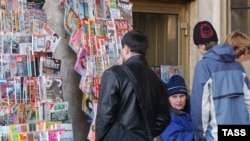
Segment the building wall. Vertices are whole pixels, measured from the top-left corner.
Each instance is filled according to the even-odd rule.
[[[74,67],[76,59],[76,55],[68,45],[69,37],[68,33],[65,32],[63,24],[64,10],[64,9],[59,7],[58,2],[57,0],[46,0],[43,9],[44,7],[44,12],[47,16],[47,22],[50,27],[60,36],[64,38],[60,41],[60,42],[54,53],[54,58],[60,59],[62,60],[61,73],[61,74],[63,78],[63,92],[65,101],[69,101],[69,110],[68,112],[70,120],[72,124],[73,133],[74,141],[87,141],[87,136],[89,129],[89,125],[87,124],[87,120],[88,118],[84,113],[81,108],[82,100],[82,93],[78,87],[79,85],[80,79],[80,75],[78,75],[74,69]]]

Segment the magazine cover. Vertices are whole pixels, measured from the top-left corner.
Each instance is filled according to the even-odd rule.
[[[8,32],[12,32],[12,15],[10,11],[7,11],[6,13],[5,11],[3,15],[5,19],[5,31]]]
[[[14,78],[12,77],[16,76],[17,70],[16,58],[15,55],[9,54],[1,54],[1,64],[2,74],[3,78]]]
[[[80,82],[79,87],[82,92],[85,93],[91,94],[91,88],[94,84],[94,78],[93,73],[91,73],[88,69],[83,77],[82,75]]]
[[[8,99],[7,86],[7,79],[0,79],[0,90],[1,100],[0,105],[8,105],[8,101],[9,97]]]
[[[94,116],[94,117],[90,126],[89,132],[87,138],[89,139],[87,140],[94,141],[95,141],[95,129],[96,131],[95,126],[95,122],[97,110],[98,102],[98,100],[94,100],[93,104]]]
[[[62,129],[58,129],[56,130],[49,130],[48,133],[48,140],[51,141],[59,141],[61,136],[62,136],[62,135],[64,131]]]
[[[18,31],[19,31],[19,15],[17,10],[15,9],[14,8],[11,12],[12,16],[12,32],[14,33]]]
[[[29,10],[25,10],[24,13],[25,28],[25,33],[29,35],[30,34],[31,34],[32,30],[31,26],[32,27],[31,25],[32,21],[30,21],[30,16],[31,18],[30,11]]]
[[[33,49],[32,48],[32,36],[30,35],[26,35],[23,33],[24,34],[19,33],[15,33],[13,36],[12,49],[12,53],[23,54],[32,54]]]
[[[25,34],[25,20],[24,17],[25,19],[24,14],[25,13],[24,9],[20,9],[19,12],[19,31],[18,32],[22,34]]]
[[[95,52],[96,50],[96,55],[101,55],[108,54],[109,50],[107,49],[109,49],[107,45],[107,38],[102,36],[96,36],[96,47]]]
[[[35,11],[31,14],[33,14],[33,21],[32,32],[33,34],[37,34],[41,33],[41,32],[43,29],[43,24],[47,22],[47,16],[41,11]]]
[[[95,31],[95,35],[98,36],[105,37],[106,39],[107,35],[107,24],[105,19],[96,18],[94,19]]]
[[[161,70],[159,71],[161,71],[161,75],[160,75],[162,80],[166,83],[168,83],[169,79],[174,75],[182,75],[180,76],[184,77],[184,71],[182,66],[178,66],[164,65],[160,65]]]
[[[22,103],[23,101],[22,102],[23,96],[22,98],[21,84],[22,78],[19,76],[15,76],[14,79],[15,92],[14,92],[16,96],[16,103]]]
[[[4,38],[4,33],[2,32],[0,32],[0,54],[3,54],[4,52],[4,48],[3,44]],[[1,11],[0,13],[1,15]]]
[[[77,58],[74,68],[75,71],[82,76],[83,76],[86,70],[87,66],[87,53],[85,49],[83,48],[82,47],[81,53],[77,55]]]
[[[39,136],[38,140],[41,141],[49,141],[48,132],[49,131],[42,131],[44,132],[39,132]]]
[[[82,109],[89,117],[91,121],[93,120],[94,116],[94,108],[93,110],[94,106],[94,99],[95,99],[93,95],[91,94],[84,93],[83,96],[82,105]]]
[[[126,19],[128,22],[129,27],[131,28],[133,24],[133,21],[132,12],[133,14],[132,10],[133,4],[129,2],[119,1],[117,3],[118,10],[119,8],[119,13],[120,13],[119,17],[123,19]]]
[[[108,50],[109,52],[107,53],[111,54],[109,55],[118,54],[118,51],[116,45],[116,41],[115,28],[114,21],[112,20],[107,20],[107,24],[108,40]]]
[[[27,56],[26,55],[16,54],[16,63],[17,69],[16,76],[28,76],[28,69],[27,62],[28,64],[27,60]]]
[[[14,78],[8,78],[7,81],[7,88],[8,100],[8,104],[15,104],[16,102],[15,88],[14,83]]]
[[[36,77],[37,76],[41,76],[42,74],[42,70],[43,60],[46,58],[51,58],[53,57],[53,53],[51,52],[36,52],[38,51],[34,52],[35,62]]]
[[[46,101],[55,102],[63,102],[64,100],[63,96],[63,92],[62,87],[63,81],[61,76],[47,76],[46,78],[45,76],[46,82]]]
[[[7,54],[11,54],[12,52],[12,46],[13,36],[12,32],[8,32],[4,34],[3,43],[2,42],[3,46],[3,53]]]
[[[119,18],[120,14],[119,8],[117,6],[117,0],[109,0],[110,2],[110,9],[111,19],[115,19]]]
[[[42,66],[40,67],[42,67],[41,71],[42,69],[42,74],[45,75],[49,75],[51,76],[56,75],[60,75],[61,61],[60,59],[48,58],[44,58],[44,60],[42,60]]]
[[[67,123],[69,122],[68,113],[68,102],[47,102],[45,106],[45,120],[55,122]]]
[[[77,21],[78,17],[76,13],[74,11],[72,7],[68,5],[67,4],[65,8],[64,21],[64,26],[65,30],[69,33],[67,34],[71,34],[73,30],[73,28],[75,28],[79,26],[78,23],[74,22]]]
[[[83,49],[84,43],[83,36],[87,35],[85,34],[83,29],[81,28],[74,28],[69,41],[69,45],[74,52],[78,55],[80,53],[81,49],[82,47]]]

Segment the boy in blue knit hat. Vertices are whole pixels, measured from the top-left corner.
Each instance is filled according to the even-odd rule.
[[[164,131],[160,136],[160,140],[165,141],[184,141],[182,140],[189,141],[194,141],[193,128],[189,111],[189,105],[188,94],[185,82],[183,78],[179,75],[175,75],[173,76],[172,76],[167,84],[168,99],[171,106],[171,122],[170,124]],[[159,136],[158,139],[159,141]]]

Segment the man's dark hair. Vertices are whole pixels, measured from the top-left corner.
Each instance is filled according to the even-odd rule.
[[[126,45],[130,48],[131,52],[133,52],[141,54],[145,56],[146,54],[146,53],[148,46],[148,40],[146,36],[141,32],[139,31],[134,30],[127,32],[123,37],[121,41],[121,42],[123,48],[125,44]]]

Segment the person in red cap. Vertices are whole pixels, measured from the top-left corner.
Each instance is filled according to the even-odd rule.
[[[246,79],[245,72],[243,67],[240,63],[235,60],[236,56],[235,52],[232,47],[228,44],[224,43],[222,44],[218,44],[217,34],[214,28],[210,22],[206,21],[199,21],[194,27],[193,35],[193,39],[203,57],[195,66],[192,88],[191,99],[191,114],[195,137],[197,141],[218,141],[218,131],[219,125],[241,125],[250,124],[249,116],[250,112],[250,91],[247,87],[248,79]]]

